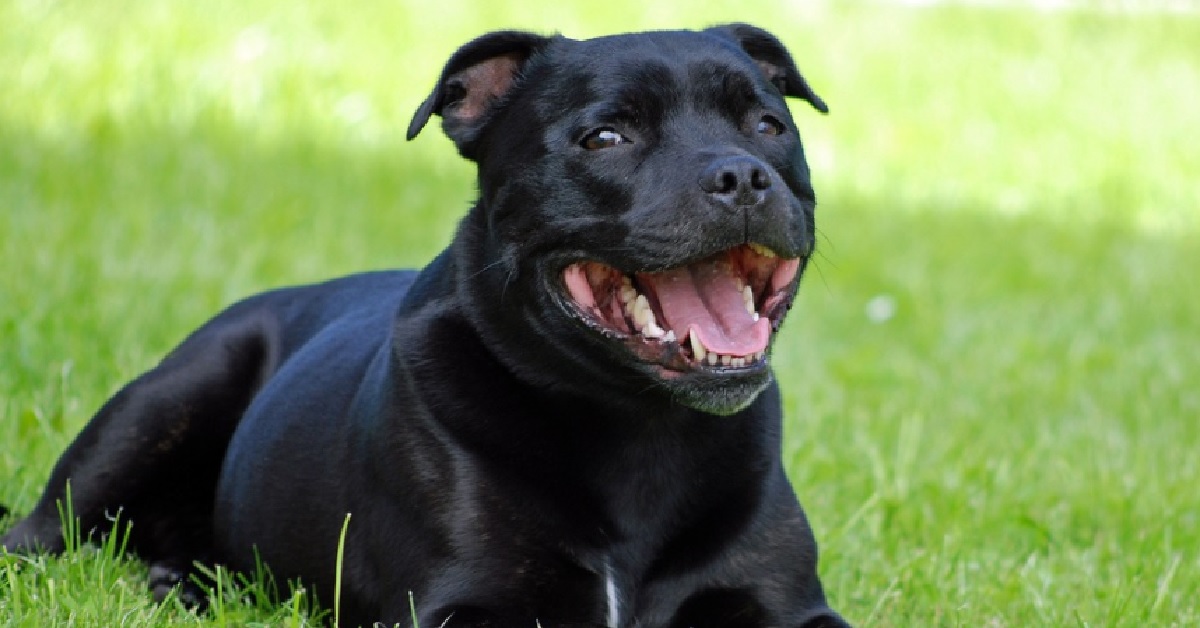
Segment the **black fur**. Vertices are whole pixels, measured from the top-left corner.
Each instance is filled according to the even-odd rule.
[[[60,459],[37,506],[1,539],[9,550],[63,550],[56,504],[69,486],[84,529],[104,527],[106,512],[133,521],[132,548],[151,565],[151,587],[159,598],[184,580],[186,598],[202,603],[202,593],[185,582],[196,561],[253,571],[257,552],[279,582],[299,577],[331,606],[338,535],[349,512],[341,605],[344,624],[408,622],[411,591],[423,626],[836,627],[847,625],[828,608],[816,572],[816,543],[781,465],[781,397],[768,367],[669,369],[587,322],[571,304],[563,273],[569,264],[590,259],[627,273],[664,271],[754,242],[790,259],[807,260],[813,248],[815,198],[799,138],[783,98],[794,95],[826,111],[778,40],[754,26],[730,25],[699,32],[653,32],[579,41],[510,31],[485,35],[457,51],[409,127],[410,140],[437,114],[464,156],[478,163],[480,196],[447,249],[422,270],[370,273],[252,296],[222,312],[105,404]],[[589,149],[588,137],[606,128],[624,140],[609,148]]]

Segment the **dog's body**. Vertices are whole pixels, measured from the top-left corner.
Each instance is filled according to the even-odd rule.
[[[343,623],[408,621],[410,591],[422,626],[845,626],[827,606],[816,573],[816,543],[780,464],[781,408],[764,353],[789,307],[813,243],[813,195],[803,151],[782,96],[799,96],[824,110],[778,41],[758,28],[734,25],[703,31],[624,35],[581,42],[513,32],[487,34],[458,50],[412,123],[410,138],[436,113],[463,155],[479,163],[480,196],[448,249],[422,270],[372,273],[254,296],[224,311],[107,403],[64,454],[35,510],[2,538],[4,547],[62,549],[56,505],[70,486],[74,510],[87,530],[118,510],[133,523],[132,544],[151,565],[151,585],[161,597],[200,561],[252,570],[258,555],[278,580],[301,578],[329,603],[334,589],[336,551],[347,514],[341,607]]]

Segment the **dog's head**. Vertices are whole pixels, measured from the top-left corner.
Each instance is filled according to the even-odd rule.
[[[436,87],[408,127],[411,140],[435,113],[463,156],[478,162],[480,200],[468,222],[473,270],[490,277],[490,295],[534,324],[537,340],[517,338],[516,343],[545,342],[588,370],[613,377],[615,368],[650,377],[682,404],[707,412],[729,414],[748,406],[771,380],[767,360],[772,338],[785,317],[814,244],[814,194],[799,135],[784,98],[800,97],[822,112],[827,111],[778,40],[759,28],[738,24],[704,30],[637,33],[580,41],[510,31],[488,34],[462,47],[449,61]]]

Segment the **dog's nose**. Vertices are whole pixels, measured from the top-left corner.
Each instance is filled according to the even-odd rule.
[[[762,203],[772,185],[772,179],[767,166],[756,158],[744,154],[716,159],[703,171],[700,181],[701,188],[712,197],[730,209],[754,207]]]

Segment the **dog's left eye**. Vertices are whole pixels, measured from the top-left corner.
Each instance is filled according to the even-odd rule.
[[[581,140],[580,145],[587,150],[597,150],[612,147],[621,144],[629,143],[631,141],[610,127],[603,127],[592,131]]]
[[[764,115],[758,123],[756,129],[758,133],[771,136],[775,136],[782,135],[786,129],[782,122],[773,116],[769,115]]]

